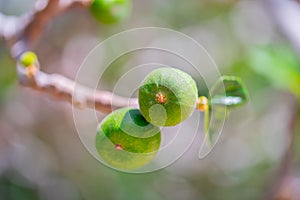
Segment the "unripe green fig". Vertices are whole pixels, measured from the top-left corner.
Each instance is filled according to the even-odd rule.
[[[125,18],[129,15],[131,9],[131,5],[130,0],[94,0],[90,6],[90,10],[92,14],[99,22],[107,24],[115,23]]]
[[[160,129],[149,123],[143,117],[138,109],[130,108],[123,108],[118,110],[114,111],[105,118],[103,120],[100,124],[96,136],[96,149],[102,159],[111,167],[123,170],[131,170],[139,168],[149,163],[155,156],[160,146],[161,138]]]
[[[173,68],[166,67],[157,69],[151,72],[146,78],[139,89],[139,93],[138,95],[140,110],[142,114],[148,122],[153,124],[157,126],[174,126],[178,124],[188,118],[191,114],[195,107],[198,94],[197,87],[195,82],[191,76],[184,72],[180,70]]]
[[[21,55],[20,59],[20,63],[25,67],[29,67],[30,66],[37,63],[38,59],[36,54],[34,52],[28,51],[26,52],[25,52]]]

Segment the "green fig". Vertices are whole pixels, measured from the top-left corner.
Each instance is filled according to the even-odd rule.
[[[149,123],[143,117],[138,109],[130,108],[124,108],[111,112],[100,124],[96,136],[96,149],[102,159],[111,167],[123,170],[131,170],[139,168],[149,163],[155,156],[160,146],[161,138],[160,129]]]
[[[165,67],[167,68],[160,68],[153,71],[149,74],[143,82],[139,89],[139,93],[138,95],[140,110],[142,114],[148,122],[153,124],[157,126],[174,126],[180,123],[189,117],[195,108],[198,95],[197,87],[195,82],[191,76],[184,72],[180,70],[173,68]]]
[[[115,23],[125,18],[129,15],[131,9],[131,5],[130,0],[94,0],[90,6],[90,10],[92,14],[99,22],[107,24]]]
[[[20,63],[25,67],[27,67],[32,66],[32,65],[37,63],[38,59],[36,54],[34,52],[28,51],[26,52],[25,52],[21,55],[20,59]]]

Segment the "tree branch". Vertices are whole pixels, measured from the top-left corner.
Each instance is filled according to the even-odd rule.
[[[28,76],[28,68],[24,68],[19,62],[20,55],[32,48],[33,43],[39,39],[47,24],[56,16],[74,8],[87,8],[93,0],[38,0],[33,11],[23,16],[19,17],[7,16],[1,13],[0,14],[0,37],[3,38],[11,52],[11,56],[16,60],[18,75],[21,85],[47,94],[60,100],[70,102],[75,106],[81,108],[89,107],[105,113],[108,113],[115,109],[127,106],[138,107],[138,101],[134,98],[127,98],[118,96],[106,91],[98,91],[82,86],[67,78],[61,75],[55,74],[48,74],[39,70],[38,68]]]
[[[85,8],[91,3],[91,0],[80,0],[82,1],[74,0],[49,0],[49,2],[48,3],[43,0],[44,1],[39,1],[36,3],[35,10],[28,18],[30,19],[20,38],[21,39],[25,37],[26,38],[28,43],[31,44],[40,37],[40,36],[45,28],[45,27],[52,19],[58,15],[63,13],[70,9],[72,9],[76,7],[80,7]]]
[[[90,108],[94,108],[105,113],[108,113],[115,109],[124,107],[128,106],[133,107],[138,107],[138,103],[137,99],[133,98],[131,99],[122,97],[115,95],[110,92],[106,91],[97,91],[83,86],[78,84],[71,80],[61,75],[57,74],[47,74],[43,72],[39,71],[35,72],[34,76],[27,76],[25,67],[18,65],[18,71],[20,79],[20,83],[24,86],[29,87],[35,90],[45,93],[54,97],[61,100],[71,103],[75,106],[79,108],[84,108],[88,107]]]

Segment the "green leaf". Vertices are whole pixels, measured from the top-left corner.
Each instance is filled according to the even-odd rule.
[[[228,107],[229,108],[237,107],[245,104],[248,100],[248,93],[246,88],[244,84],[240,78],[233,76],[222,76],[215,84],[210,93],[211,93],[211,99],[210,103],[213,105],[223,105]]]
[[[225,122],[228,116],[230,109],[236,107],[244,105],[248,100],[248,92],[241,79],[237,77],[233,76],[222,76],[215,84],[210,91],[211,97],[209,106],[204,110],[204,126],[205,138],[199,152],[199,158],[201,159],[206,157],[216,144],[221,133]]]

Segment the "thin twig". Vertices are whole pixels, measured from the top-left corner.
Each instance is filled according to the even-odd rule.
[[[137,99],[133,98],[126,98],[115,95],[110,92],[106,91],[97,91],[83,86],[61,75],[57,74],[47,74],[38,70],[33,77],[28,77],[25,70],[23,66],[18,66],[19,77],[21,77],[21,83],[22,85],[47,94],[52,96],[58,99],[72,103],[75,106],[81,108],[94,108],[105,113],[108,113],[115,109],[124,107],[128,106],[133,107],[138,107],[138,103]]]
[[[79,1],[73,0],[49,0],[49,2],[48,3],[44,1],[39,1],[37,2],[35,7],[35,11],[31,14],[29,22],[24,30],[22,35],[20,35],[20,39],[26,38],[29,45],[30,44],[31,44],[38,39],[43,32],[47,24],[52,20],[58,15],[63,13],[70,9],[72,9],[76,7],[80,7],[85,8],[88,6],[91,1],[83,0]]]
[[[11,56],[16,60],[18,76],[21,84],[22,85],[47,94],[60,100],[70,102],[75,106],[81,108],[89,107],[105,113],[108,113],[115,109],[127,106],[138,107],[138,103],[136,98],[127,98],[118,96],[108,91],[98,91],[82,86],[67,78],[61,75],[55,74],[48,74],[39,70],[39,68],[32,74],[28,77],[27,69],[20,65],[19,58],[22,53],[33,48],[33,43],[39,39],[48,23],[58,15],[75,8],[87,8],[92,1],[90,0],[38,0],[33,11],[20,17],[7,16],[0,13],[0,37],[4,39],[11,53]]]

